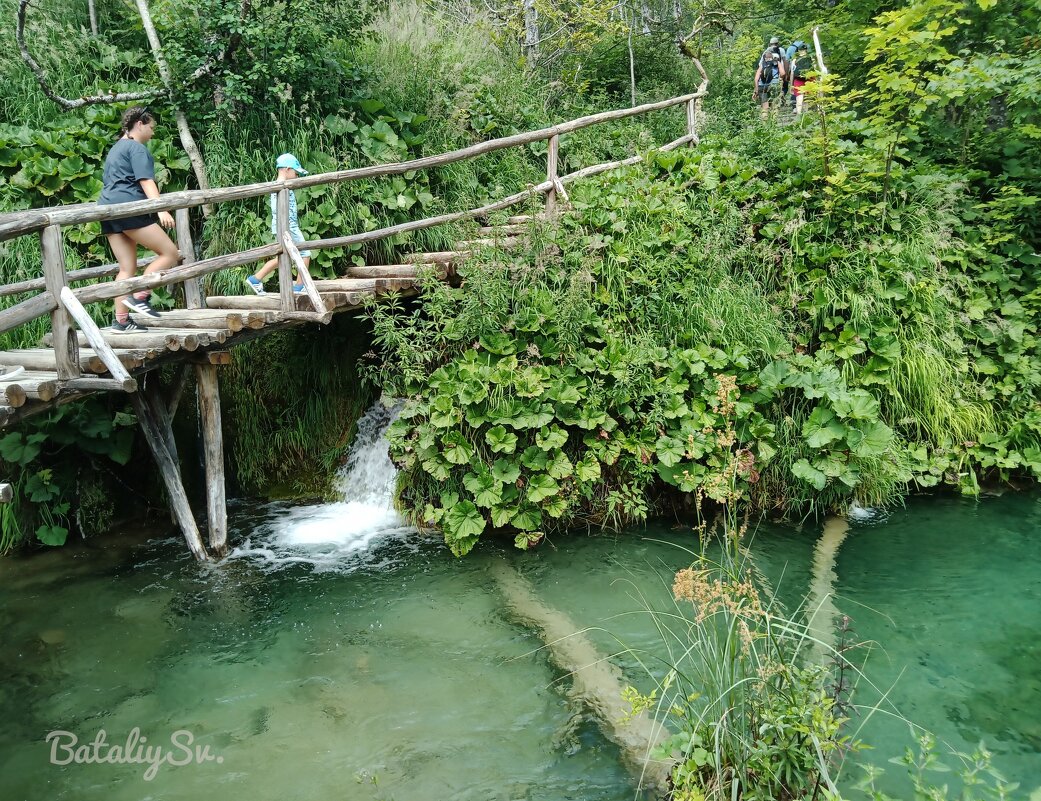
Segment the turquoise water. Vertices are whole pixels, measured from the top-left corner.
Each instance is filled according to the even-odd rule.
[[[0,614],[5,639],[0,654],[0,765],[5,799],[299,799],[580,799],[590,801],[634,798],[634,786],[613,745],[568,697],[568,679],[552,666],[536,635],[513,622],[486,571],[491,562],[505,559],[531,581],[542,599],[591,632],[605,654],[618,649],[615,637],[634,647],[653,649],[657,639],[640,609],[667,601],[672,572],[690,561],[680,546],[696,545],[689,531],[655,525],[620,536],[558,538],[531,555],[489,545],[457,561],[435,540],[390,525],[358,544],[315,535],[316,525],[349,528],[355,515],[343,505],[270,509],[257,516],[234,515],[237,555],[220,566],[199,568],[186,557],[183,542],[128,530],[65,549],[0,562]],[[853,617],[857,638],[878,643],[866,661],[866,674],[900,712],[962,751],[984,739],[1006,777],[1022,783],[1024,799],[1041,784],[1041,555],[1041,500],[1035,495],[1009,495],[976,503],[952,499],[917,499],[880,521],[852,525],[834,560],[835,609]],[[208,762],[161,766],[149,782],[142,764],[52,764],[47,733],[64,729],[83,743],[105,730],[108,744],[124,743],[135,726],[150,744],[168,746],[175,731],[210,749]],[[752,545],[759,565],[792,603],[811,586],[817,527],[761,526]],[[881,764],[908,743],[907,727],[876,715],[861,731]],[[862,686],[861,701],[870,705],[874,690]],[[614,660],[631,672],[631,659]]]

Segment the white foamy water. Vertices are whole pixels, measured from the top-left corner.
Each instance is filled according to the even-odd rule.
[[[375,545],[387,541],[402,542],[417,531],[404,521],[394,508],[392,500],[397,469],[390,460],[385,432],[397,413],[398,406],[387,407],[380,399],[359,420],[356,440],[336,481],[336,488],[343,498],[340,502],[312,505],[271,504],[260,510],[267,516],[231,554],[228,558],[253,558],[278,566],[300,562],[313,564],[316,569],[340,569],[380,560],[378,554],[370,553]]]

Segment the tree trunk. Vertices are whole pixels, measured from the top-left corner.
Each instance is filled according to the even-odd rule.
[[[170,95],[181,143],[192,164],[199,188],[205,190],[210,188],[205,166],[202,156],[189,128],[186,117],[177,104],[175,97],[171,72],[162,52],[161,45],[152,20],[147,0],[135,0],[162,82]],[[207,217],[212,210],[212,206],[203,206],[203,215]]]
[[[628,34],[628,49],[630,73],[631,105],[633,107],[637,106],[636,97],[636,85],[635,72],[634,53],[632,45],[633,27],[635,20],[630,19]]]
[[[88,0],[88,8],[89,18],[92,36],[97,37],[98,35],[98,29],[95,0]]]
[[[523,0],[524,26],[525,33],[524,44],[524,53],[530,67],[534,64],[538,56],[538,39],[537,10],[535,6],[535,0]]]

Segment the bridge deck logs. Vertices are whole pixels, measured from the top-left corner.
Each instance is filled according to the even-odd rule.
[[[447,251],[416,253],[410,254],[403,257],[404,261],[410,263],[424,263],[457,264],[463,261],[470,255],[470,251],[464,250],[456,250],[454,251]]]
[[[38,370],[56,372],[56,359],[54,351],[48,348],[38,348],[12,351],[0,351],[0,364],[11,366],[21,365],[28,370]],[[81,370],[102,375],[108,371],[102,360],[92,349],[79,348],[79,361]],[[139,349],[116,349],[116,355],[127,370],[142,367],[148,352]]]
[[[254,315],[253,319],[247,320],[247,315],[235,312],[225,312],[205,309],[193,310],[178,309],[171,311],[165,311],[157,318],[131,312],[131,318],[137,323],[151,329],[159,328],[204,329],[226,329],[234,333],[247,328],[262,328],[265,321],[262,315]]]
[[[504,237],[516,236],[525,233],[529,230],[527,224],[509,224],[511,225],[487,226],[483,226],[478,229],[478,234],[483,236]]]
[[[21,406],[27,398],[45,402],[53,399],[59,393],[59,386],[57,374],[53,372],[43,371],[26,371],[8,381],[0,382],[7,399],[7,406]],[[22,394],[22,403],[12,403],[12,394],[17,395],[20,389]]]

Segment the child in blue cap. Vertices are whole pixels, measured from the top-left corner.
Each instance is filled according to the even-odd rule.
[[[290,153],[284,153],[278,156],[276,163],[278,180],[289,180],[309,173],[302,166],[298,158]],[[247,285],[258,295],[266,294],[263,285],[264,280],[277,268],[279,258],[275,257],[266,262],[255,274],[246,278]],[[289,189],[289,232],[293,242],[299,244],[306,241],[299,227],[297,202],[293,191]],[[272,194],[270,198],[271,214],[271,232],[277,238],[277,194]],[[307,251],[300,251],[305,267],[309,266],[311,253]],[[302,294],[305,290],[302,283],[295,283],[292,291],[297,294]],[[296,275],[296,281],[301,281],[300,277]]]

